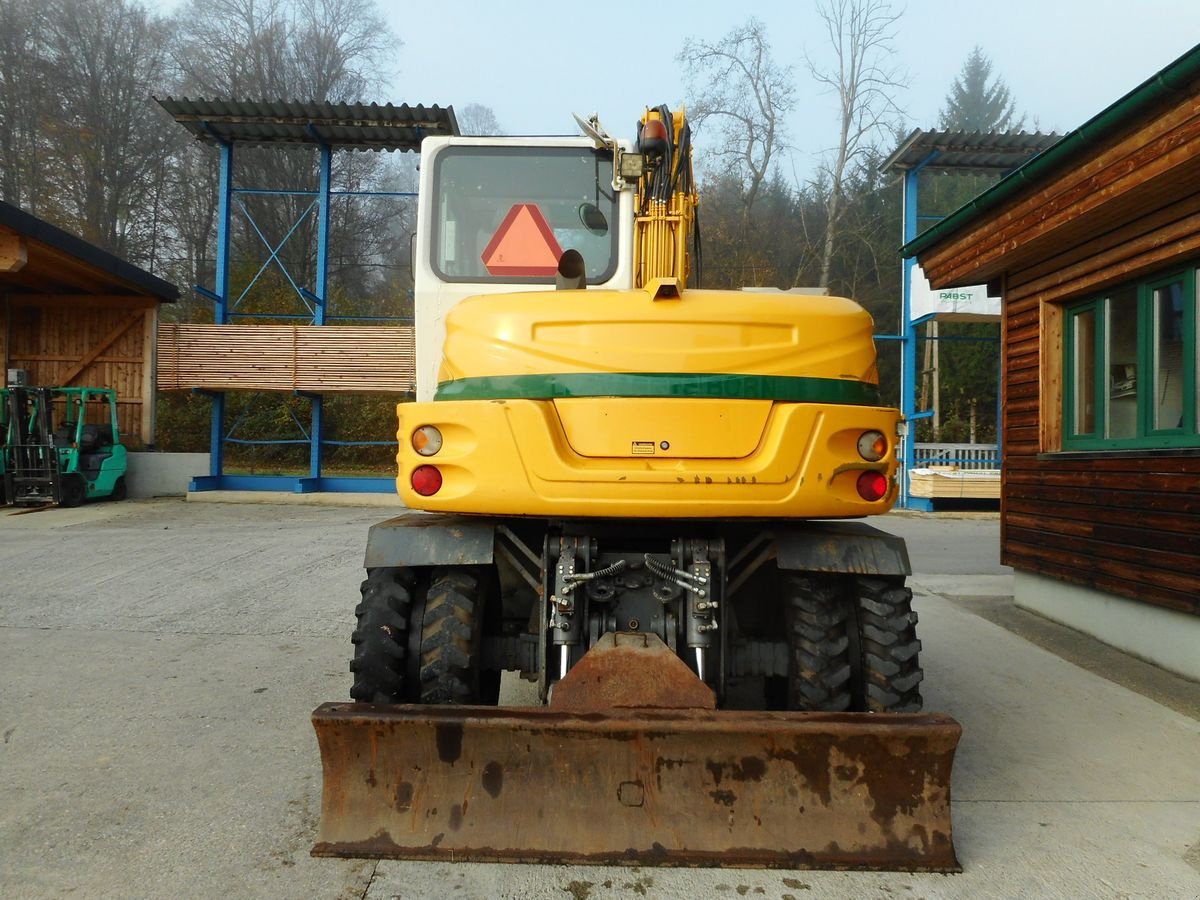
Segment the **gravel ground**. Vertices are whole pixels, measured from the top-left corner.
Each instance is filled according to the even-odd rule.
[[[195,503],[159,499],[29,513],[0,513],[0,896],[28,898],[74,894],[96,897],[610,898],[635,894],[651,897],[1200,897],[1200,733],[1196,687],[1011,607],[1011,575],[997,560],[995,516],[889,516],[882,524],[909,539],[924,651],[926,707],[953,714],[965,727],[954,780],[955,839],[965,873],[952,876],[855,873],[499,865],[317,860],[308,856],[319,813],[320,764],[307,715],[319,702],[347,696],[349,640],[367,526],[390,513],[377,507]],[[507,697],[521,699],[521,686],[506,683]]]

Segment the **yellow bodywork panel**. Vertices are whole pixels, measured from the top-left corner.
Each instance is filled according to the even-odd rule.
[[[773,406],[770,400],[743,400],[724,402],[700,399],[623,398],[619,401],[593,398],[565,398],[552,401],[568,444],[573,451],[584,457],[643,457],[736,459],[749,456],[758,447]]]
[[[439,400],[489,396],[471,392],[480,379],[515,376],[626,373],[710,373],[813,378],[877,384],[872,319],[855,301],[837,297],[744,292],[687,290],[669,299],[656,299],[650,290],[589,290],[500,294],[471,297],[458,304],[448,315],[438,391]]]
[[[787,518],[857,517],[888,511],[895,499],[897,411],[879,406],[871,317],[857,304],[844,298],[776,293],[685,290],[659,280],[645,289],[520,292],[467,298],[450,311],[435,402],[400,404],[398,491],[411,508],[460,513],[567,517],[716,518],[732,517]],[[420,465],[436,466],[442,481],[432,496],[420,496],[412,489],[412,472]],[[887,478],[887,494],[872,503],[861,498],[856,479],[872,470]],[[441,432],[440,449],[423,457],[413,447],[413,433],[426,425]],[[869,462],[859,452],[860,437],[871,430],[885,435],[885,456]]]
[[[588,398],[564,404],[572,431],[570,439],[554,400],[514,399],[447,401],[399,404],[398,491],[409,508],[447,512],[568,517],[711,518],[738,517],[793,518],[856,517],[886,512],[895,501],[897,410],[874,406],[809,403],[768,403],[764,418],[762,401],[657,398],[652,404],[618,398]],[[855,483],[864,470],[882,472],[889,481],[888,495],[872,503],[860,498]],[[436,465],[443,483],[435,495],[423,498],[411,488],[411,473],[420,465]],[[869,429],[883,433],[890,443],[883,459],[874,463],[863,460],[857,449],[860,436]],[[430,424],[442,433],[441,449],[429,457],[413,450],[412,432]],[[608,422],[612,437],[576,438],[574,428],[589,419]],[[744,455],[727,456],[740,427],[756,437]],[[572,442],[584,443],[589,452],[603,451],[612,455],[585,455]],[[687,447],[687,456],[675,455],[675,447]]]

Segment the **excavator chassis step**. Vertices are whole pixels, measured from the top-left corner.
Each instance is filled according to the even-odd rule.
[[[714,711],[697,709],[619,709],[602,712],[569,712],[556,709],[326,703],[312,713],[323,762],[322,816],[314,856],[535,863],[850,869],[960,872],[951,836],[950,777],[961,725],[946,715]]]

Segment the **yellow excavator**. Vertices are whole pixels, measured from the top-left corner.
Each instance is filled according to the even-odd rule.
[[[702,290],[690,128],[682,110],[647,109],[632,143],[611,138],[594,118],[580,123],[584,136],[551,138],[441,137],[424,141],[415,254],[418,397],[398,406],[398,492],[411,512],[371,528],[353,636],[351,702],[325,703],[312,714],[324,765],[322,815],[315,855],[454,860],[958,871],[950,823],[950,772],[961,728],[946,715],[922,712],[920,652],[903,540],[855,520],[889,511],[895,501],[900,414],[879,402],[872,320],[852,299],[790,292]],[[541,706],[497,706],[504,671],[536,682]]]

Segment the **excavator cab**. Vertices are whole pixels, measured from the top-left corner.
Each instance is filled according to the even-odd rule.
[[[920,649],[903,541],[854,519],[887,512],[895,501],[900,413],[880,403],[870,316],[849,298],[700,289],[689,129],[683,114],[660,107],[644,114],[636,143],[615,141],[591,120],[580,138],[431,138],[424,142],[416,253],[417,398],[398,406],[397,492],[412,512],[371,528],[353,642],[351,702],[327,703],[313,713],[325,772],[318,855],[636,864],[957,870],[950,828],[950,771],[960,728],[950,717],[922,711]],[[496,707],[503,672],[537,682],[540,707]]]

